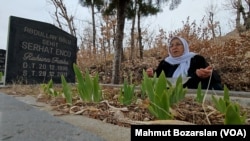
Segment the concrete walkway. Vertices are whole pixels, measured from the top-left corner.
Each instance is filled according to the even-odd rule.
[[[74,115],[52,116],[58,112],[50,110],[51,107],[47,104],[39,102],[36,102],[36,98],[32,96],[15,96],[15,97],[1,93],[0,94],[0,140],[3,141],[119,141],[130,141],[130,128],[127,128],[105,123],[101,121],[93,119],[78,115]]]
[[[3,141],[105,141],[102,138],[90,132],[68,123],[58,118],[56,118],[44,111],[35,108],[16,99],[11,96],[4,94],[0,93],[0,140]]]

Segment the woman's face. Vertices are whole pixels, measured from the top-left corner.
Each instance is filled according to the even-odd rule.
[[[172,57],[179,57],[183,55],[184,51],[184,47],[182,43],[178,38],[174,38],[171,42],[170,45],[169,50]]]

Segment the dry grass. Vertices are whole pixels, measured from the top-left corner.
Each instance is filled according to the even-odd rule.
[[[250,31],[240,34],[236,33],[232,33],[227,36],[219,37],[215,39],[207,40],[201,40],[192,36],[187,38],[190,43],[190,50],[194,52],[198,53],[204,56],[207,60],[220,74],[222,79],[222,83],[226,85],[230,90],[241,91],[250,91],[250,39]],[[144,59],[135,59],[132,61],[126,58],[122,63],[120,74],[121,78],[120,83],[122,84],[124,79],[127,78],[136,84],[140,83],[142,79],[142,73],[143,69],[150,67],[155,67],[158,65],[159,61],[166,57],[167,54],[166,47],[159,46],[148,50],[144,51]],[[110,55],[105,59],[100,59],[101,54],[97,56],[99,57],[92,56],[92,59],[88,58],[79,58],[79,65],[83,72],[85,68],[89,69],[92,74],[99,73],[100,75],[100,83],[111,83],[112,69],[112,56]],[[125,56],[129,56],[129,52],[125,52]]]

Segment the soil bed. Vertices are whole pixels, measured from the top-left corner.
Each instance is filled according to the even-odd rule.
[[[46,103],[52,106],[55,111],[60,113],[54,116],[57,116],[69,114],[74,115],[80,115],[103,121],[104,122],[125,127],[130,127],[131,124],[138,124],[155,123],[157,120],[148,110],[149,101],[146,99],[142,99],[138,98],[134,103],[128,106],[123,105],[119,103],[118,98],[121,89],[109,87],[103,87],[103,99],[100,103],[82,102],[77,95],[73,99],[73,105],[71,106],[67,105],[63,97],[52,97],[45,94],[43,92],[40,85],[31,86],[29,85],[15,85],[10,87],[4,87],[0,88],[1,92],[11,95],[16,95],[20,96],[31,95],[36,97],[37,101]],[[174,105],[171,110],[174,116],[174,120],[179,121],[183,121],[192,124],[205,125],[209,124],[214,125],[219,124],[223,124],[224,115],[217,111],[214,106],[210,101],[206,101],[203,105],[195,101],[193,96],[186,96],[186,98]],[[241,113],[246,112],[248,121],[247,120],[247,124],[250,124],[250,108],[247,106],[241,106]]]

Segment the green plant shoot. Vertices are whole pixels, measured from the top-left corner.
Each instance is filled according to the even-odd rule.
[[[246,113],[245,113],[241,116],[239,105],[234,103],[230,103],[227,107],[225,115],[224,124],[227,125],[242,125],[246,124]]]
[[[199,82],[197,90],[197,93],[195,99],[198,103],[202,103],[205,95],[206,94],[202,92],[201,86],[201,82]]]
[[[83,101],[92,102],[97,102],[101,100],[102,98],[102,93],[101,88],[99,84],[99,76],[97,73],[94,78],[91,77],[88,70],[86,68],[85,73],[85,75],[83,76],[80,70],[75,63],[73,66],[75,74],[76,74],[78,85],[77,83],[77,88],[80,96]]]
[[[59,92],[55,91],[53,88],[53,81],[51,78],[50,81],[46,84],[41,84],[41,86],[43,90],[44,93],[49,95],[55,97],[59,95]]]
[[[119,100],[122,104],[127,105],[131,104],[135,96],[134,95],[135,85],[131,84],[132,85],[129,85],[127,80],[125,78],[123,86],[120,91],[120,93]]]
[[[64,76],[62,74],[61,76],[62,85],[63,89],[63,93],[65,97],[67,103],[71,105],[72,105],[72,91],[70,85],[69,86]]]

